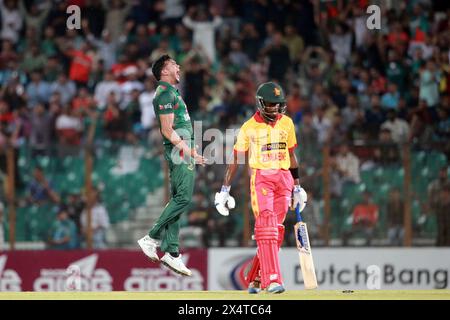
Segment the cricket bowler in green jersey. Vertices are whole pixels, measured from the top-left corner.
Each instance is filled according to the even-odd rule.
[[[191,276],[191,271],[184,265],[179,252],[179,219],[181,214],[185,212],[192,199],[195,179],[195,164],[205,165],[206,160],[195,151],[193,130],[186,104],[175,86],[180,82],[180,67],[169,55],[164,55],[155,61],[152,67],[152,72],[158,82],[153,102],[154,109],[160,126],[160,131],[163,137],[165,159],[168,163],[170,174],[171,198],[160,216],[147,235],[137,242],[145,254],[154,262],[159,261],[172,270],[182,275]],[[157,246],[166,254],[160,259],[157,253]]]

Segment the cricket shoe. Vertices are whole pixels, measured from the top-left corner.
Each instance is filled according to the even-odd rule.
[[[170,255],[171,254],[167,252],[160,260],[162,264],[163,264],[170,269],[175,272],[184,276],[191,276],[192,274],[191,270],[188,269],[184,264],[181,258],[181,253],[178,257],[174,257]]]
[[[255,279],[255,280],[249,283],[248,289],[248,293],[251,294],[257,294],[261,292],[261,285],[259,280]]]
[[[151,261],[155,262],[159,262],[159,258],[157,254],[158,241],[154,239],[153,239],[149,237],[151,236],[147,235],[142,238],[137,241],[137,242],[141,248],[145,255],[149,257]]]
[[[284,292],[285,291],[284,286],[276,282],[272,282],[267,288],[267,293],[271,293],[276,294]]]

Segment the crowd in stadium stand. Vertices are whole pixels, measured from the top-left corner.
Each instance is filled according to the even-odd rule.
[[[391,1],[392,8],[382,7],[380,30],[369,30],[366,25],[368,1],[327,1],[315,6],[319,1],[300,0],[290,1],[268,0],[217,1],[171,0],[148,1],[66,0],[0,0],[1,49],[0,54],[0,149],[10,144],[18,148],[26,143],[34,156],[45,155],[60,156],[79,155],[81,148],[90,138],[95,142],[106,140],[130,142],[145,141],[156,148],[159,142],[152,102],[156,82],[151,73],[152,62],[161,54],[168,53],[181,65],[183,74],[180,88],[193,120],[202,120],[204,129],[237,127],[255,111],[255,92],[258,84],[270,80],[280,83],[287,93],[288,114],[294,119],[298,132],[303,187],[311,194],[307,209],[317,222],[311,227],[312,232],[319,232],[321,222],[315,199],[319,198],[317,179],[321,165],[317,155],[326,143],[332,146],[332,197],[340,197],[344,184],[360,182],[360,169],[395,163],[400,159],[398,144],[409,143],[421,150],[438,150],[450,156],[450,11],[443,1]],[[226,237],[236,228],[232,219],[226,220],[214,213],[211,194],[220,187],[224,168],[200,168],[194,205],[188,219],[191,226],[199,226],[204,231],[203,243],[209,246],[208,234],[219,234],[220,245],[226,245]],[[66,28],[66,9],[71,3],[81,6],[81,29]],[[352,149],[356,145],[371,145],[371,152],[364,160]],[[31,195],[38,198],[45,192],[40,186],[30,185]],[[393,227],[402,224],[393,216],[392,243],[397,243],[399,236]],[[51,201],[60,202],[56,191],[47,193]],[[6,171],[6,157],[4,152],[0,160],[1,170]],[[398,194],[393,190],[392,201],[399,202]],[[309,166],[316,169],[311,176],[308,172]],[[363,202],[371,201],[368,192]],[[63,211],[57,219],[66,219]]]

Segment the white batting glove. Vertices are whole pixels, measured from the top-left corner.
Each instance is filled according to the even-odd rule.
[[[233,209],[235,206],[235,199],[229,194],[231,187],[232,186],[222,186],[222,187],[221,191],[216,193],[215,196],[215,204],[216,208],[220,214],[224,216],[228,216],[229,214],[229,209]]]
[[[293,196],[293,206],[294,210],[299,204],[299,208],[302,212],[305,207],[307,202],[307,194],[305,190],[299,185],[294,185]]]

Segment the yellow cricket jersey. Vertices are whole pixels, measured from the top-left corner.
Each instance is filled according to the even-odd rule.
[[[295,132],[295,128],[291,118],[284,115],[279,115],[277,121],[270,124],[266,123],[258,111],[253,117],[244,123],[239,132],[236,143],[234,146],[234,152],[244,152],[249,151],[249,164],[251,168],[258,169],[281,169],[288,170],[290,167],[290,160],[289,151],[293,149],[297,146],[297,142]]]

